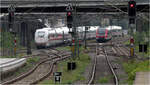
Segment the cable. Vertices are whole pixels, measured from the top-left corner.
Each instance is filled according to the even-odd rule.
[[[108,2],[105,4],[109,3],[108,4],[117,9],[123,13],[127,14],[129,13],[125,12],[117,7]],[[136,15],[139,16],[148,21],[150,21],[150,20],[145,17],[146,16],[142,16],[139,14]]]
[[[117,10],[118,10],[122,13],[127,14],[129,13],[125,12],[119,8],[110,3],[111,2],[115,3],[114,2],[116,3],[117,2],[118,4],[118,0],[117,1],[115,0],[112,1],[103,3],[109,5],[110,5]],[[38,6],[36,6],[22,13],[26,13],[27,12],[28,13],[37,7]],[[100,8],[104,8],[102,9],[106,8],[105,9],[105,10],[110,8],[102,7],[98,7]],[[148,21],[149,21],[146,17],[142,16],[142,17]],[[137,15],[141,16],[141,14],[136,15],[139,16]],[[145,8],[141,10],[141,11],[145,9],[146,7]],[[43,10],[41,12],[45,9],[44,7]],[[123,0],[125,1],[127,0]],[[93,10],[95,10],[94,8]],[[38,1],[39,1],[40,0],[38,0]],[[119,1],[120,1],[121,0],[119,0]],[[55,0],[55,2],[56,2],[56,1]],[[71,2],[71,1],[70,0],[70,2]],[[100,2],[101,2],[101,1],[100,0]],[[56,3],[55,4],[56,6]]]

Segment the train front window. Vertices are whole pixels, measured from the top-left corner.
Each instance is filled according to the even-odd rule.
[[[99,29],[99,35],[105,35],[105,29]]]
[[[40,38],[44,37],[45,32],[41,31],[38,32],[38,37],[42,37]]]

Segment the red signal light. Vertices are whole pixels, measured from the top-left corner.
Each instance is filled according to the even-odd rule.
[[[67,15],[70,16],[71,16],[71,12],[68,12]]]
[[[134,0],[130,0],[128,3],[128,16],[136,16],[136,2]]]
[[[133,8],[135,6],[132,4],[130,4],[130,8]]]
[[[70,11],[69,10],[66,14],[67,18],[67,26],[68,28],[72,28],[72,24],[73,20],[72,12]]]
[[[134,44],[132,43],[134,43],[134,39],[132,38],[130,39],[130,43]]]

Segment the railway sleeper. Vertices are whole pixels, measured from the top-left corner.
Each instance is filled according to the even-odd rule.
[[[112,68],[113,66],[113,69],[117,70],[115,69],[119,69],[119,68],[118,64],[113,64]]]

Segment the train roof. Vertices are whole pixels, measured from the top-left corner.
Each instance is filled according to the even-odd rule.
[[[62,27],[60,28],[64,31],[69,31],[69,28],[67,27]]]
[[[55,31],[57,33],[61,33],[65,32],[63,33],[68,34],[69,30],[68,27],[59,27],[61,28],[56,28],[51,31]]]
[[[89,32],[90,31],[94,31],[98,29],[100,27],[98,26],[90,26]]]
[[[62,33],[63,31],[63,29],[59,28],[57,28],[55,29],[57,33]]]
[[[91,31],[95,31],[99,26],[89,26],[91,27],[87,30]],[[79,26],[78,29],[79,32],[85,31],[85,26]]]
[[[106,29],[111,30],[121,30],[123,28],[120,26],[109,26],[107,27],[106,28]]]
[[[57,32],[54,30],[52,30],[47,33],[51,33],[55,34]]]
[[[35,30],[37,31],[46,31],[50,33],[55,33],[53,32],[62,33],[64,30],[65,33],[69,31],[70,30],[66,27],[62,27],[60,28],[53,28],[55,29],[51,28],[45,28]]]
[[[45,31],[45,29],[38,29],[35,31]]]

